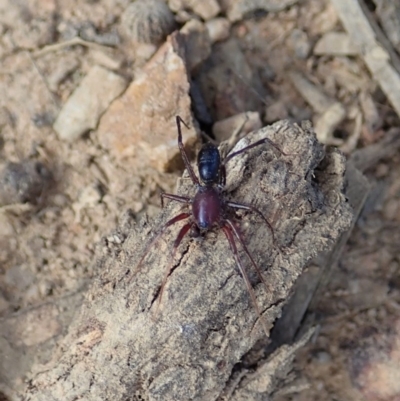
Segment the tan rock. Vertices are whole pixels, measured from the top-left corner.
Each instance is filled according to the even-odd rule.
[[[177,145],[177,130],[174,116],[178,115],[191,127],[189,130],[183,127],[183,143],[194,142],[197,138],[191,118],[189,90],[190,86],[185,65],[183,40],[178,32],[169,37],[167,41],[144,67],[142,74],[133,81],[122,97],[115,101],[101,119],[98,131],[98,137],[102,145],[117,159],[133,166],[139,163],[149,163],[160,171],[174,170],[176,162],[180,162],[180,157]]]

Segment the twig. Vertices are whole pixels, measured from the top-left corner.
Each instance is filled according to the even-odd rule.
[[[106,46],[87,41],[79,37],[75,37],[71,39],[64,42],[48,45],[37,51],[31,53],[34,58],[37,58],[45,55],[49,53],[57,51],[70,46],[80,45],[99,50],[108,50],[112,48]]]

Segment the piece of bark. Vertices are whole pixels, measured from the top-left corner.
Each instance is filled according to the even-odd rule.
[[[298,332],[303,333],[308,330],[314,323],[314,316],[304,319],[304,317],[309,309],[313,310],[317,305],[322,293],[328,284],[333,270],[336,266],[359,215],[367,198],[370,188],[367,178],[356,168],[352,162],[347,162],[347,167],[345,177],[345,193],[354,212],[353,216],[353,220],[347,231],[342,233],[334,248],[328,252],[324,252],[312,261],[296,283],[293,294],[289,302],[285,306],[283,310],[282,317],[276,322],[271,337],[273,341],[273,348],[294,341]]]
[[[96,261],[100,275],[89,292],[80,314],[62,345],[63,357],[30,381],[26,401],[84,400],[216,400],[223,391],[235,366],[257,341],[266,338],[222,230],[213,230],[201,241],[184,240],[173,263],[175,267],[168,280],[156,319],[154,315],[160,284],[170,262],[169,257],[179,227],[170,229],[150,251],[137,275],[129,280],[147,244],[164,223],[181,212],[182,205],[171,202],[153,225],[133,226],[127,238]],[[345,165],[343,156],[337,151],[329,150],[327,156],[309,126],[301,128],[284,121],[250,134],[238,143],[235,150],[266,137],[275,142],[288,156],[281,155],[269,146],[259,146],[232,159],[227,164],[226,198],[255,206],[269,218],[282,251],[277,250],[267,226],[257,215],[239,212],[241,231],[252,254],[264,273],[267,289],[259,283],[247,258],[239,254],[251,279],[265,323],[271,328],[302,269],[313,256],[333,246],[340,233],[348,228],[352,220],[352,212],[342,193],[343,177]],[[195,188],[187,177],[181,183],[177,193],[193,195]]]
[[[276,393],[281,384],[277,383],[286,381],[289,375],[297,351],[304,346],[310,339],[315,330],[314,328],[310,328],[298,341],[293,344],[285,344],[276,350],[264,361],[257,367],[256,371],[245,376],[231,398],[226,398],[232,401],[241,401],[245,400],[264,401],[266,394]],[[283,392],[283,389],[278,392]]]

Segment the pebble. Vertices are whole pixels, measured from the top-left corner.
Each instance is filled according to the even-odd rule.
[[[246,16],[259,11],[262,10],[266,12],[276,12],[281,11],[293,5],[299,1],[297,0],[231,0],[224,0],[224,10],[228,18],[232,22],[236,22],[244,19]]]
[[[37,204],[47,188],[51,185],[53,178],[49,169],[42,163],[35,161],[26,160],[17,164],[13,162],[8,163],[0,174],[0,206],[9,205],[19,203],[26,203]]]
[[[240,113],[228,118],[219,121],[214,124],[213,129],[213,133],[217,141],[221,142],[229,139],[234,132],[241,127],[241,133],[240,137],[242,137],[250,132],[260,129],[262,125],[260,115],[258,112],[243,112],[245,113]]]
[[[221,12],[221,8],[217,0],[204,0],[200,1],[186,0],[170,0],[169,3],[170,9],[177,13],[183,10],[190,10],[194,12],[199,17],[206,21],[215,17]]]
[[[146,43],[158,45],[164,41],[167,35],[168,35],[174,31],[176,27],[174,15],[163,0],[137,0],[128,6],[122,15],[121,20],[121,29],[124,36],[135,42],[142,43]]]
[[[224,18],[220,17],[222,18],[215,18],[210,20],[205,23],[210,39],[211,43],[216,43],[214,42],[222,41],[228,38],[230,33],[230,29],[231,25],[228,19]]]
[[[399,339],[400,331],[400,320],[393,316],[385,322],[380,322],[379,328],[376,327],[366,328],[355,337],[354,336],[356,346],[352,348],[351,353],[348,359],[348,366],[351,379],[354,386],[361,392],[363,400],[370,401],[392,401],[400,399],[400,343]]]
[[[96,128],[100,117],[108,107],[112,101],[124,91],[127,85],[127,81],[122,77],[100,66],[93,66],[72,94],[62,108],[53,126],[60,139],[67,141],[74,141],[88,131]]]
[[[308,38],[307,33],[299,29],[294,29],[291,33],[289,37],[289,45],[293,50],[297,58],[304,60],[308,57],[311,49],[311,44]]]
[[[192,19],[183,26],[180,32],[181,32],[185,39],[186,59],[187,67],[189,71],[193,71],[197,67],[205,60],[210,56],[211,52],[211,41],[209,35],[205,25],[198,20]]]
[[[323,55],[346,56],[355,56],[359,53],[357,47],[350,36],[346,33],[342,32],[328,32],[321,37],[316,44],[314,48],[314,54],[319,56]]]

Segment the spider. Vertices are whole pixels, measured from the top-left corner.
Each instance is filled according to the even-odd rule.
[[[176,120],[178,135],[178,145],[182,158],[191,180],[196,188],[196,194],[192,197],[166,193],[161,193],[161,205],[164,206],[164,199],[179,202],[192,209],[178,214],[165,223],[147,245],[141,258],[134,272],[129,281],[135,276],[151,248],[167,229],[179,222],[184,220],[188,220],[177,234],[170,257],[170,264],[164,276],[158,295],[158,305],[160,305],[165,286],[173,267],[173,261],[177,250],[182,240],[188,233],[194,238],[202,236],[209,231],[215,228],[221,228],[227,239],[238,268],[243,278],[256,312],[268,337],[268,331],[264,322],[251,284],[238,253],[235,236],[253,265],[260,280],[266,288],[266,284],[261,271],[247,247],[246,243],[235,222],[228,217],[228,208],[239,209],[256,213],[268,226],[275,244],[274,231],[270,223],[258,209],[250,205],[229,201],[224,198],[224,187],[226,183],[226,163],[233,158],[252,148],[267,143],[284,155],[286,155],[277,145],[267,138],[262,139],[230,154],[223,160],[217,147],[209,142],[203,145],[198,155],[197,163],[200,180],[195,173],[183,145],[181,124],[189,128],[180,116],[176,116]]]

